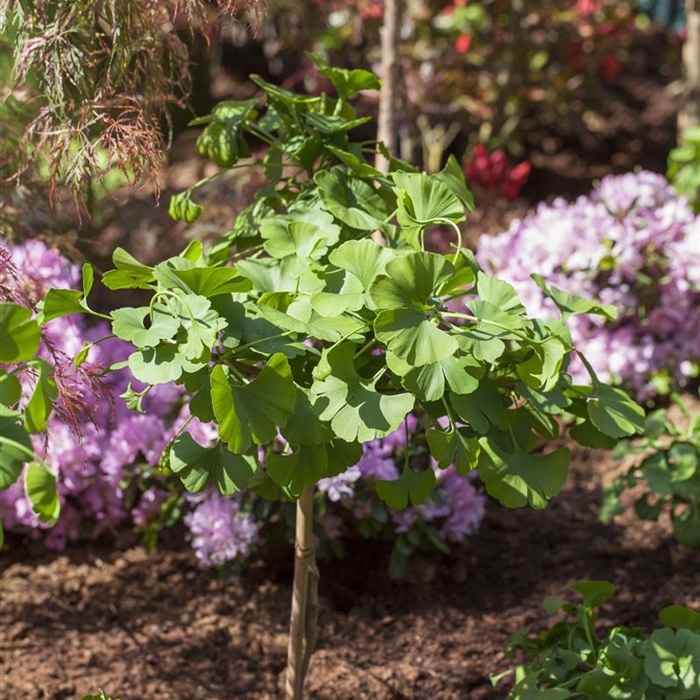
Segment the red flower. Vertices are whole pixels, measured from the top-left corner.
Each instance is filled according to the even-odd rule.
[[[600,9],[601,3],[602,5],[602,0],[577,0],[577,11],[579,15],[586,16],[591,15]]]
[[[524,186],[529,178],[531,170],[530,164],[526,162],[522,162],[509,171],[506,178],[499,187],[499,193],[507,199],[510,200],[516,199],[521,193]]]
[[[504,151],[500,148],[490,154],[483,144],[477,144],[474,148],[471,161],[467,164],[466,171],[469,182],[480,186],[486,189],[495,189],[499,195],[511,200],[519,196],[529,176],[531,168],[529,163],[523,162],[512,168]]]
[[[363,18],[368,19],[378,19],[382,17],[383,11],[383,2],[376,2],[375,0],[371,0],[360,8],[360,14]]]
[[[455,48],[457,52],[462,53],[466,53],[470,49],[472,41],[472,36],[463,32],[457,39],[455,43]]]
[[[622,70],[622,65],[618,59],[613,55],[608,53],[604,56],[599,65],[599,72],[604,79],[610,81],[615,79],[619,75]]]

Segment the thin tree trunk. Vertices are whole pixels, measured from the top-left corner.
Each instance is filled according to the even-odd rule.
[[[319,574],[316,563],[313,535],[313,486],[306,486],[300,495],[296,507],[295,560],[292,605],[286,679],[286,700],[302,700],[304,681],[317,636],[318,604],[318,586]]]
[[[505,52],[503,68],[496,77],[498,92],[494,106],[491,124],[491,137],[499,136],[507,120],[506,111],[508,100],[512,95],[518,79],[518,72],[524,70],[524,48],[522,22],[525,11],[524,0],[511,0],[511,5],[509,17],[509,28],[511,36],[511,41]]]
[[[687,37],[683,49],[684,76],[685,86],[684,103],[678,117],[679,141],[681,140],[683,130],[690,127],[700,126],[700,0],[686,0],[686,7]]]
[[[401,15],[401,0],[385,0],[383,24],[381,31],[381,77],[383,81],[380,93],[377,140],[385,144],[391,156],[397,153],[397,128],[399,68],[399,38]],[[385,173],[389,171],[389,161],[378,151],[374,167]]]

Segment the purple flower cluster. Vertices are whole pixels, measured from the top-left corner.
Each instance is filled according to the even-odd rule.
[[[602,380],[621,382],[636,392],[638,400],[645,400],[656,394],[666,381],[682,385],[697,372],[700,361],[700,217],[694,214],[684,197],[678,196],[662,175],[645,172],[605,177],[590,195],[569,203],[560,198],[549,204],[540,204],[533,215],[512,223],[508,231],[496,236],[482,236],[476,255],[485,269],[514,284],[531,316],[545,318],[557,315],[556,309],[529,276],[536,271],[552,286],[617,307],[620,315],[614,323],[595,317],[573,316],[569,323],[575,344],[586,356]],[[575,378],[584,378],[585,370],[577,360],[570,367]]]
[[[85,536],[93,538],[122,524],[129,515],[125,506],[124,482],[138,464],[152,467],[157,464],[163,448],[173,434],[165,419],[174,409],[181,393],[176,387],[159,387],[145,398],[148,415],[133,413],[117,395],[127,388],[129,377],[125,371],[112,372],[104,379],[96,391],[95,377],[102,370],[128,356],[130,345],[109,336],[111,331],[104,321],[88,325],[82,317],[72,315],[55,319],[44,326],[40,356],[52,364],[57,381],[61,388],[55,410],[50,417],[46,435],[32,436],[36,455],[56,474],[62,513],[55,526],[45,531],[44,542],[51,549],[63,549],[67,543]],[[19,275],[5,274],[2,283],[17,298],[36,304],[49,288],[76,288],[80,277],[79,267],[40,241],[28,241],[21,245],[6,246],[2,251],[2,258],[10,262],[5,269],[20,271]],[[21,479],[8,489],[0,491],[0,515],[6,528],[25,530],[38,537],[43,526],[34,514]],[[96,341],[80,371],[74,367],[73,360],[86,343]],[[25,387],[31,387],[35,377],[24,371],[20,378]],[[135,504],[146,512],[148,503],[153,504],[153,494],[149,494],[143,504]],[[137,509],[135,519],[142,521],[142,514]]]
[[[214,489],[201,496],[187,498],[194,504],[194,509],[183,518],[192,535],[192,545],[201,564],[207,566],[217,566],[236,559],[248,557],[252,547],[258,539],[259,528],[254,518],[241,512],[241,496],[227,497],[222,496]]]
[[[342,474],[319,482],[319,490],[325,493],[329,502],[327,511],[318,519],[327,538],[332,540],[340,538],[343,519],[357,521],[370,520],[375,517],[378,499],[372,487],[378,481],[391,481],[400,477],[397,464],[401,464],[420,430],[416,417],[409,414],[405,426],[386,437],[366,443],[363,447],[363,454],[358,464]],[[432,459],[431,466],[436,474],[436,485],[428,499],[422,505],[409,507],[401,512],[390,510],[384,534],[391,535],[406,532],[422,523],[431,524],[444,542],[460,542],[477,530],[485,511],[485,496],[477,491],[470,476],[458,474],[453,466],[441,471]]]

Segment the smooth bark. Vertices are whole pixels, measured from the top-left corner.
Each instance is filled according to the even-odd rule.
[[[303,696],[303,686],[311,655],[317,638],[318,602],[318,586],[319,574],[316,563],[313,535],[313,486],[307,486],[300,495],[296,507],[295,555],[294,578],[286,679],[286,692],[285,696],[287,700],[301,700]]]
[[[397,151],[397,117],[399,106],[398,92],[400,59],[399,54],[399,39],[401,15],[401,0],[385,0],[383,23],[381,31],[381,69],[382,87],[380,93],[377,140],[386,145],[390,155],[395,155]],[[376,158],[375,167],[385,173],[389,171],[389,161],[384,155],[378,152]]]
[[[700,0],[686,0],[687,37],[683,49],[684,78],[685,80],[684,103],[678,117],[679,139],[681,139],[683,130],[690,127],[700,126]]]

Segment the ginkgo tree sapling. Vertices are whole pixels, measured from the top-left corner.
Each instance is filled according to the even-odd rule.
[[[348,100],[359,91],[378,88],[378,80],[368,71],[335,69],[314,57],[320,72],[334,85],[338,97],[298,95],[253,77],[262,92],[260,99],[223,103],[197,123],[205,126],[197,148],[223,168],[236,167],[251,137],[268,145],[259,162],[269,180],[222,238],[207,251],[195,240],[181,254],[150,267],[118,248],[114,255],[115,268],[101,278],[109,289],[140,289],[152,294],[147,306],[119,308],[110,314],[114,334],[135,346],[125,365],[147,389],[128,392],[127,399],[138,409],[148,387],[172,381],[185,387],[192,417],[217,424],[219,438],[215,446],[201,446],[183,428],[164,452],[163,467],[177,474],[188,492],[216,488],[225,496],[249,488],[268,499],[284,498],[297,501],[294,590],[286,697],[299,699],[316,632],[316,572],[311,528],[314,486],[320,479],[340,474],[359,460],[364,442],[391,434],[413,412],[428,431],[423,463],[406,462],[397,481],[379,483],[378,494],[394,509],[423,502],[436,482],[431,457],[441,469],[453,464],[461,474],[477,468],[488,492],[508,507],[544,507],[566,480],[570,454],[565,447],[542,451],[541,444],[559,435],[558,416],[565,412],[576,417],[578,441],[589,444],[633,434],[643,427],[643,412],[625,394],[600,383],[592,369],[590,385],[574,385],[566,371],[573,348],[564,319],[573,312],[614,316],[616,309],[543,287],[562,313],[562,319],[545,322],[529,318],[513,287],[483,272],[470,252],[461,247],[458,225],[473,204],[458,163],[452,157],[442,171],[430,176],[393,157],[386,175],[369,164],[378,144],[351,142],[347,132],[363,122]],[[45,318],[90,309],[84,295],[71,296],[52,289],[42,305]],[[458,243],[450,255],[424,251],[425,231],[434,225],[453,227]],[[172,198],[171,215],[191,222],[202,212],[192,189]],[[378,230],[387,245],[371,240]]]

